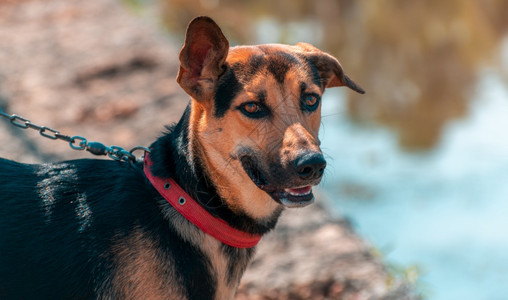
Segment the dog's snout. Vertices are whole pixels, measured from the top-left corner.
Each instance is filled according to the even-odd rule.
[[[306,180],[310,180],[319,178],[323,175],[326,164],[324,157],[321,153],[309,153],[301,156],[295,161],[296,172],[300,178]]]

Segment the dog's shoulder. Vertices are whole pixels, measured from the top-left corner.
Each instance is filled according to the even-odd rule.
[[[18,201],[23,198],[28,202],[35,201],[48,202],[52,204],[59,202],[73,202],[72,198],[81,197],[93,199],[98,198],[110,197],[115,193],[119,196],[126,196],[130,193],[150,190],[150,186],[146,184],[145,178],[143,174],[142,167],[126,163],[108,160],[90,159],[83,159],[41,164],[26,164],[0,158],[0,190],[3,194],[2,201]],[[121,197],[111,197],[112,201],[119,199]]]

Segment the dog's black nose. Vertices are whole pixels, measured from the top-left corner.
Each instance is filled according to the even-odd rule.
[[[295,164],[296,170],[298,174],[301,179],[310,180],[319,178],[323,175],[326,164],[324,157],[321,153],[315,152],[307,153],[303,155],[296,159]]]

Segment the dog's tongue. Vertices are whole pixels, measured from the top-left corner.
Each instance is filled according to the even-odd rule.
[[[292,189],[284,189],[291,194],[298,195],[303,195],[307,194],[311,191],[312,187],[310,186],[306,186],[304,187]]]

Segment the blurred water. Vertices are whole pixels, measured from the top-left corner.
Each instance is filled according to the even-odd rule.
[[[385,255],[388,262],[405,266],[416,264],[422,271],[419,285],[428,299],[508,299],[508,91],[499,74],[493,71],[485,70],[481,75],[470,103],[470,115],[463,119],[451,122],[445,129],[440,144],[430,151],[415,153],[404,152],[398,147],[396,138],[390,130],[375,125],[355,124],[349,119],[345,110],[343,90],[338,89],[326,91],[323,103],[323,128],[322,133],[323,149],[328,156],[328,173],[322,185],[336,212],[351,217],[358,231]]]

